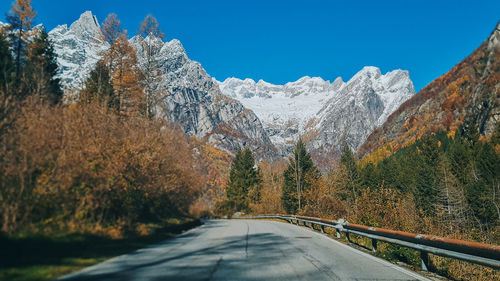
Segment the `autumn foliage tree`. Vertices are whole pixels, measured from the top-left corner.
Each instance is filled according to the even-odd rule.
[[[273,162],[263,161],[259,162],[259,169],[262,179],[260,193],[260,200],[257,202],[251,202],[250,207],[251,211],[256,214],[268,214],[283,213],[283,207],[281,201],[281,191],[283,183],[283,172],[286,167],[286,162],[282,159],[278,159]]]
[[[13,235],[20,233],[49,233],[90,232],[118,236],[147,223],[161,223],[172,217],[184,218],[189,215],[190,207],[206,184],[205,161],[199,160],[191,140],[178,128],[162,120],[151,120],[142,116],[143,95],[135,50],[130,45],[115,16],[108,19],[103,33],[110,44],[109,50],[91,72],[84,88],[80,94],[80,103],[66,104],[58,103],[62,96],[56,76],[57,69],[56,58],[47,34],[42,30],[28,31],[34,16],[30,1],[17,0],[10,15],[11,29],[6,33],[12,36],[8,41],[0,30],[0,183],[0,226],[2,234]],[[32,35],[30,42],[26,40],[28,32]],[[16,59],[10,50],[14,50],[14,55],[20,54]],[[20,69],[16,73],[16,61]]]
[[[110,14],[106,19],[102,25],[103,35],[111,46],[105,53],[103,57],[111,75],[112,84],[118,101],[118,107],[121,114],[130,115],[145,114],[145,103],[143,89],[141,85],[140,71],[138,65],[136,51],[130,44],[127,38],[127,32],[122,29],[120,22],[115,14]]]
[[[121,22],[118,18],[116,14],[112,13],[107,16],[107,17],[101,25],[101,28],[102,34],[104,38],[103,39],[109,43],[111,45],[124,33],[123,28]]]
[[[191,146],[187,137],[179,130],[162,121],[151,121],[141,118],[124,118],[98,104],[83,104],[79,106],[53,107],[28,100],[17,117],[9,138],[1,138],[0,143],[0,209],[2,230],[8,234],[24,229],[39,230],[45,228],[62,231],[95,231],[109,227],[132,230],[140,222],[155,222],[175,216],[187,216],[190,205],[195,199],[203,181],[191,155]]]
[[[34,11],[30,0],[17,0],[12,3],[12,8],[6,18],[9,25],[9,33],[11,40],[13,43],[12,45],[15,56],[15,69],[16,79],[19,80],[21,76],[21,71],[22,67],[23,59],[25,55],[25,50],[27,42],[28,34],[31,29],[33,20],[36,16],[36,12]]]
[[[147,116],[151,119],[155,114],[156,106],[159,100],[160,94],[163,90],[159,87],[163,80],[163,76],[159,66],[159,53],[163,44],[164,33],[160,29],[159,24],[155,17],[151,15],[147,15],[143,22],[140,25],[138,35],[138,39],[140,47],[138,51],[142,54],[142,61],[140,65],[142,83],[144,88],[146,112]]]

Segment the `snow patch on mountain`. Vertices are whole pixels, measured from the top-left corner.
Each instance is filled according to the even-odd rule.
[[[168,42],[163,42],[160,38],[135,36],[128,41],[136,49],[139,67],[146,72],[146,46],[154,48],[158,51],[154,56],[156,77],[150,86],[158,96],[158,102],[155,108],[155,115],[181,127],[186,134],[208,141],[220,148],[231,153],[242,147],[249,147],[258,154],[258,158],[273,158],[276,154],[276,150],[272,144],[260,121],[252,111],[245,108],[240,102],[222,95],[216,82],[210,77],[199,63],[189,59],[184,48],[179,40],[174,39]],[[83,86],[91,70],[110,46],[103,38],[97,18],[90,12],[85,12],[69,28],[65,25],[61,25],[49,32],[49,37],[53,41],[55,51],[58,56],[59,76],[65,89],[65,98],[70,101],[78,98],[78,92]]]
[[[79,19],[72,24],[69,28],[66,24],[58,26],[49,32],[49,37],[52,41],[54,45],[54,49],[58,57],[57,60],[60,67],[60,72],[59,77],[66,93],[74,93],[74,90],[81,89],[88,75],[102,55],[102,53],[108,49],[109,45],[103,38],[100,27],[96,17],[89,11],[81,15]]]
[[[313,77],[305,76],[294,82],[290,82],[283,85],[275,85],[261,80],[256,83],[251,79],[228,78],[223,82],[218,82],[222,93],[238,100],[246,107],[254,111],[263,123],[274,144],[282,150],[283,154],[288,153],[296,140],[301,135],[308,139],[310,147],[314,149],[325,148],[337,146],[342,138],[347,141],[354,150],[364,141],[371,131],[383,123],[392,112],[402,103],[415,93],[414,87],[407,71],[395,70],[382,75],[378,67],[366,66],[347,82],[343,82],[342,78],[338,77],[334,82],[326,81],[319,77]],[[355,128],[359,131],[355,132],[351,128]]]

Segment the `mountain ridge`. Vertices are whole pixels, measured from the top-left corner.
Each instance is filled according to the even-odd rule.
[[[400,104],[414,94],[414,87],[407,71],[398,69],[382,75],[379,68],[368,66],[362,69],[345,83],[340,76],[331,82],[320,77],[314,77],[304,76],[295,81],[286,83],[282,85],[276,85],[266,82],[262,79],[257,82],[251,79],[228,78],[221,82],[217,81],[223,94],[238,100],[246,107],[252,109],[261,120],[272,141],[281,151],[284,156],[289,152],[300,134],[307,140],[308,146],[313,152],[319,150],[327,154],[332,150],[339,152],[344,139],[352,148],[357,149],[372,130],[383,123],[389,114]],[[354,123],[356,129],[350,129],[349,123]],[[319,156],[319,152],[314,155]]]
[[[414,88],[408,72],[399,69],[382,74],[378,68],[366,66],[345,83],[340,76],[331,82],[320,77],[305,76],[283,85],[274,85],[263,80],[228,78],[223,83],[210,76],[199,62],[190,60],[181,42],[175,38],[166,42],[157,38],[135,36],[129,39],[130,44],[136,49],[139,65],[143,69],[145,55],[141,45],[145,42],[155,44],[159,51],[156,59],[161,77],[151,86],[162,95],[154,109],[156,116],[180,126],[186,134],[205,140],[232,154],[240,147],[250,146],[260,159],[270,159],[287,156],[299,135],[303,136],[316,159],[337,157],[344,140],[353,149],[357,149],[373,129],[380,125],[395,108],[414,94]],[[59,77],[64,88],[66,102],[78,101],[78,91],[83,88],[87,76],[109,46],[103,38],[97,18],[89,11],[85,11],[72,25],[60,25],[49,32],[49,37],[53,42],[60,70]],[[265,105],[275,106],[271,110],[248,103],[252,98]],[[226,88],[231,84],[242,85],[238,94]]]
[[[387,118],[386,122],[372,133],[358,151],[359,156],[363,157],[377,151],[386,150],[385,154],[395,151],[414,142],[426,133],[442,130],[447,131],[453,136],[460,126],[471,124],[477,127],[480,134],[489,137],[493,134],[500,119],[500,21],[488,38],[468,56],[443,75],[433,81],[423,88],[420,92],[404,103]]]
[[[249,147],[263,158],[273,158],[275,149],[270,141],[259,120],[252,111],[247,110],[237,101],[223,96],[215,83],[202,67],[200,63],[190,60],[184,48],[179,40],[173,39],[167,42],[161,40],[151,43],[158,44],[159,52],[156,58],[161,78],[154,82],[153,88],[157,89],[161,95],[155,108],[156,116],[164,119],[180,126],[185,133],[200,139],[205,139],[226,152],[233,153],[241,146]],[[83,87],[87,76],[105,51],[109,48],[109,44],[103,39],[97,19],[90,11],[86,11],[69,28],[65,25],[60,25],[49,32],[49,38],[53,41],[60,68],[60,76],[68,101],[78,100],[78,91]],[[129,39],[130,44],[136,49],[140,68],[145,55],[141,50],[141,40],[153,40],[136,36]]]

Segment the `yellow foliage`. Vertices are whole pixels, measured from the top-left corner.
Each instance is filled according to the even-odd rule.
[[[375,165],[380,161],[392,155],[392,151],[391,146],[388,144],[380,147],[370,154],[366,155],[363,159],[360,160],[360,165],[363,167],[367,165],[368,163],[372,163]]]
[[[458,127],[454,125],[453,125],[449,127],[449,132],[447,133],[447,137],[450,138],[454,139],[456,134],[456,132],[458,129]]]
[[[149,210],[151,217],[165,213],[157,207],[167,205],[171,212],[186,213],[203,183],[204,179],[200,172],[201,167],[192,156],[191,146],[181,131],[160,120],[151,121],[144,118],[129,118],[118,115],[94,104],[75,106],[49,106],[28,100],[19,112],[8,138],[0,138],[0,145],[9,149],[0,151],[0,158],[4,165],[0,165],[0,180],[3,184],[0,193],[4,203],[0,207],[0,211],[6,219],[2,220],[2,230],[11,233],[43,215],[43,220],[49,222],[51,227],[69,230],[94,231],[92,227],[98,224],[113,225],[120,223],[133,227],[141,211],[134,206],[139,203]],[[121,229],[106,231],[114,237]],[[24,221],[15,220],[19,213],[24,216]],[[34,179],[29,182],[22,179]]]
[[[454,82],[450,83],[446,88],[446,90],[449,94],[453,94],[458,93],[458,91],[459,87],[457,86],[456,82]]]

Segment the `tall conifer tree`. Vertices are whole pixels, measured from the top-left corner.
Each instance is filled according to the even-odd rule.
[[[259,172],[256,168],[253,154],[249,148],[245,148],[244,150],[238,149],[236,156],[232,163],[228,184],[226,191],[227,199],[235,204],[236,211],[248,211],[250,201],[257,200],[259,196],[254,195],[259,192],[260,186],[262,180]]]
[[[4,35],[0,33],[0,90],[5,94],[10,94],[12,83],[14,79],[15,71],[15,66],[13,58],[10,49],[10,45],[7,39]]]
[[[307,151],[305,145],[300,137],[289,159],[289,164],[283,174],[284,180],[282,190],[282,197],[281,197],[283,206],[287,213],[295,213],[303,208],[307,204],[304,201],[304,193],[311,188],[312,184],[319,178],[320,174],[316,167],[315,167],[310,155]]]
[[[89,77],[85,83],[85,87],[80,93],[80,102],[87,103],[97,103],[108,107],[113,109],[118,110],[119,101],[118,100],[114,93],[110,75],[109,71],[102,60],[97,63],[95,67],[90,73]]]
[[[355,158],[347,142],[344,142],[343,147],[341,158],[341,164],[345,167],[347,174],[347,184],[346,189],[350,191],[352,195],[352,199],[355,200],[357,196],[359,191],[358,189],[360,181],[359,171],[356,162]]]
[[[14,90],[15,70],[15,66],[8,41],[4,35],[0,33],[0,137],[7,126],[11,123],[12,119],[12,114],[11,114],[14,109],[13,100],[14,102]]]
[[[46,31],[42,28],[38,35],[33,42],[28,45],[27,52],[26,62],[23,73],[23,84],[27,88],[23,90],[29,95],[34,95],[51,104],[55,104],[61,101],[63,94],[60,84],[60,79],[57,78],[58,66],[56,59],[56,55],[54,51],[53,46],[49,39]]]

